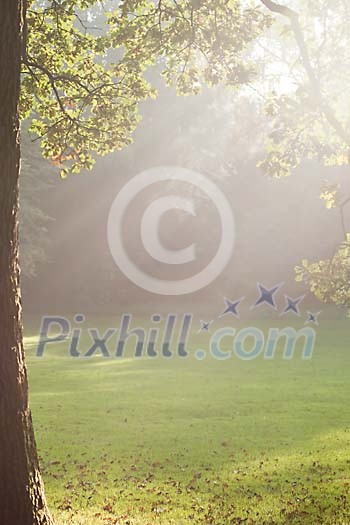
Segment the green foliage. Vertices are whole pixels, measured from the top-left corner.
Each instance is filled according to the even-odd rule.
[[[296,280],[307,284],[311,292],[321,301],[325,303],[338,305],[346,309],[348,315],[350,318],[350,290],[349,286],[350,278],[350,233],[347,237],[347,241],[343,243],[331,259],[310,263],[306,260],[302,261],[302,266],[296,268]]]
[[[320,198],[325,201],[326,207],[327,209],[331,209],[336,207],[339,203],[340,196],[339,193],[339,185],[326,183],[323,187],[321,193]]]
[[[311,95],[300,90],[293,95],[271,95],[266,105],[266,114],[272,121],[272,129],[269,134],[266,146],[267,155],[259,164],[265,173],[273,177],[279,178],[290,175],[294,169],[307,159],[330,165],[331,159],[335,157],[335,153],[339,147],[339,140],[334,134],[330,124],[312,99]],[[341,160],[346,145],[342,144]]]
[[[48,8],[28,9],[28,42],[27,55],[23,65],[22,100],[22,118],[34,115],[30,130],[42,138],[42,145],[44,156],[53,160],[55,164],[62,167],[62,175],[79,172],[82,168],[88,169],[92,167],[93,161],[92,151],[102,155],[114,149],[120,149],[130,143],[132,133],[138,121],[137,108],[138,102],[152,93],[151,88],[140,74],[142,67],[128,70],[122,61],[114,67],[106,67],[102,60],[98,61],[98,57],[103,57],[108,47],[108,43],[104,37],[96,37],[76,27],[75,9],[88,2],[76,2],[74,8],[66,2],[60,3],[53,2]]]
[[[64,1],[52,0],[47,2],[30,2],[27,13],[27,50],[23,62],[22,101],[22,118],[33,117],[30,130],[40,137],[44,155],[60,167],[63,176],[93,167],[93,153],[103,155],[116,149],[121,149],[131,143],[133,132],[139,120],[138,106],[141,101],[155,95],[155,91],[145,79],[144,72],[155,64],[160,63],[168,83],[175,82],[180,93],[197,93],[203,81],[213,85],[221,82],[235,86],[248,82],[253,66],[245,64],[246,46],[268,25],[269,19],[257,8],[243,8],[238,0],[194,1],[177,2],[172,0],[161,0],[155,3],[145,0],[126,0],[120,3],[116,11],[104,13],[109,29],[98,35],[91,24],[82,20],[81,10],[85,9],[93,22],[93,8],[100,4],[95,1]]]
[[[203,79],[209,85],[223,84],[237,86],[247,83],[251,77],[253,70],[252,64],[243,59],[247,56],[247,43],[252,42],[269,23],[269,19],[263,16],[261,10],[254,8],[243,8],[240,1],[214,0],[186,0],[180,3],[172,0],[163,0],[158,2],[125,0],[120,10],[111,17],[110,22],[112,26],[111,36],[113,47],[123,46],[126,52],[125,59],[132,66],[141,59],[145,61],[151,57],[163,57],[164,68],[163,73],[169,84],[176,83],[179,93],[184,94],[199,93]]]

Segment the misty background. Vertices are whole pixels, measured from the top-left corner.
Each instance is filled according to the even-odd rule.
[[[279,295],[279,307],[284,305],[283,293],[296,297],[307,292],[304,286],[294,281],[294,269],[303,259],[316,260],[330,258],[343,239],[338,209],[327,210],[319,197],[325,180],[343,185],[345,170],[323,167],[314,162],[307,161],[289,177],[277,180],[266,176],[255,166],[264,155],[264,143],[269,127],[260,107],[253,103],[248,94],[241,95],[226,89],[205,89],[201,95],[180,98],[172,88],[166,88],[153,71],[159,94],[159,99],[148,101],[141,106],[142,121],[135,135],[133,144],[125,150],[98,159],[93,170],[61,180],[57,169],[41,157],[38,143],[33,143],[24,127],[21,194],[22,208],[21,252],[23,301],[26,312],[38,314],[87,312],[105,314],[141,311],[195,311],[203,315],[217,313],[223,305],[223,296],[233,300],[246,296],[246,310],[257,297],[256,281],[270,287],[284,281],[285,285]],[[222,275],[206,288],[187,296],[166,297],[146,292],[130,282],[116,266],[109,249],[107,237],[107,220],[112,203],[120,190],[131,178],[148,169],[165,165],[190,168],[211,178],[224,191],[232,206],[236,224],[234,255]],[[215,254],[221,239],[220,221],[214,206],[201,192],[186,184],[159,184],[142,192],[130,206],[123,225],[125,242],[130,257],[148,274],[165,279],[183,279],[203,269]],[[160,227],[160,238],[167,249],[180,249],[197,243],[197,261],[181,267],[164,265],[152,259],[143,247],[140,235],[140,221],[147,206],[157,197],[170,194],[191,197],[195,202],[197,217],[192,217],[182,212],[170,211],[165,216]],[[306,304],[319,309],[324,308],[309,293]],[[259,315],[276,315],[261,309]]]

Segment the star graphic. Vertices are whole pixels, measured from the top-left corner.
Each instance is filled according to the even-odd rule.
[[[259,283],[257,283],[257,286],[260,292],[260,297],[255,304],[250,308],[253,309],[265,303],[276,310],[277,309],[274,298],[274,294],[278,291],[283,284],[284,283],[281,283],[270,289],[268,289],[263,286]]]
[[[210,327],[213,322],[213,321],[208,322],[201,320],[200,323],[201,323],[201,327],[198,332],[204,332],[202,331],[209,332],[210,332]]]
[[[318,325],[319,325],[318,318],[321,314],[322,313],[321,311],[315,314],[308,312],[308,320],[304,323],[307,324],[312,323]]]
[[[305,297],[305,295],[301,296],[300,297],[296,299],[292,299],[286,295],[285,296],[286,302],[286,306],[284,310],[281,315],[284,315],[289,312],[292,312],[299,316],[300,316],[299,304],[302,302]]]
[[[230,313],[236,316],[237,317],[239,317],[239,314],[237,309],[239,305],[244,299],[244,297],[240,299],[233,302],[229,300],[226,298],[224,298],[226,303],[226,308],[222,313],[220,316],[221,317],[226,315]]]

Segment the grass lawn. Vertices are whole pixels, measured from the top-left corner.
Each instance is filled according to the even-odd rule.
[[[298,353],[291,362],[278,357],[270,361],[260,358],[245,362],[235,357],[227,361],[186,359],[136,359],[129,355],[122,359],[71,359],[64,344],[51,345],[42,360],[34,356],[38,323],[29,323],[26,333],[32,407],[48,500],[59,524],[203,524],[213,525],[256,524],[350,525],[350,336],[349,321],[322,322],[313,359],[304,362]],[[193,352],[203,341],[203,334],[197,334],[191,344]],[[109,322],[94,321],[103,330]],[[86,334],[82,346],[89,346]]]

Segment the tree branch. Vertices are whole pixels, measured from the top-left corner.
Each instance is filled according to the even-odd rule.
[[[261,0],[261,3],[271,11],[286,17],[290,20],[292,29],[300,52],[303,66],[308,76],[313,94],[318,101],[321,110],[329,123],[344,142],[349,145],[350,137],[340,121],[338,120],[330,106],[323,101],[321,88],[319,80],[316,75],[313,67],[299,20],[299,14],[295,11],[272,0]]]
[[[74,120],[68,112],[67,112],[65,107],[61,98],[55,82],[55,78],[53,74],[43,65],[33,62],[27,57],[24,63],[28,67],[35,67],[41,71],[47,76],[53,91],[58,104],[62,112],[70,121],[74,122]]]
[[[261,0],[261,1],[270,11],[278,13],[291,19],[294,17],[298,18],[298,13],[295,11],[291,9],[286,6],[281,5],[271,0]]]

